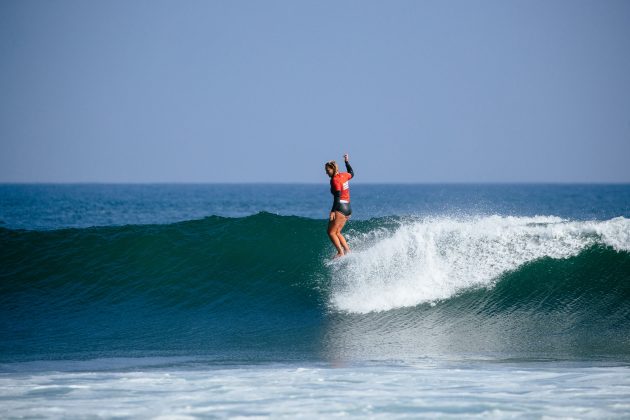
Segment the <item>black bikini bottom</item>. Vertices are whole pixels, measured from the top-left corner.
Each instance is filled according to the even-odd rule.
[[[339,204],[336,210],[345,216],[348,217],[352,214],[352,210],[350,204],[351,203],[339,203]]]

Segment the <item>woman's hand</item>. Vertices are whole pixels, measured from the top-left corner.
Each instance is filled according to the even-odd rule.
[[[335,212],[330,212],[329,220],[331,221],[331,222],[335,220]]]
[[[349,156],[347,153],[343,155],[345,163],[346,162],[350,161],[349,160]]]

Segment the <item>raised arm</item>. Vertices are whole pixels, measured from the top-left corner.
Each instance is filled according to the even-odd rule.
[[[347,172],[351,175],[351,179],[352,178],[354,177],[354,173],[352,168],[349,162],[349,158],[348,154],[345,154],[344,157],[345,164]]]

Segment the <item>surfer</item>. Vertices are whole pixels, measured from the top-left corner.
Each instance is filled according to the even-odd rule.
[[[350,205],[349,180],[355,176],[349,162],[348,154],[344,154],[344,159],[347,172],[340,173],[337,165],[335,161],[330,161],[325,164],[325,170],[330,179],[331,192],[334,196],[333,205],[329,215],[328,234],[331,241],[337,250],[336,259],[351,251],[341,231],[352,212]]]

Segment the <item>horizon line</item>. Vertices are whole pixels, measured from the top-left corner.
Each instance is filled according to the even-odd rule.
[[[314,182],[314,181],[291,182],[279,181],[0,181],[0,185],[316,185],[325,184],[329,181]],[[374,182],[366,181],[353,181],[353,185],[630,185],[630,181],[389,181],[385,182],[379,181]]]

